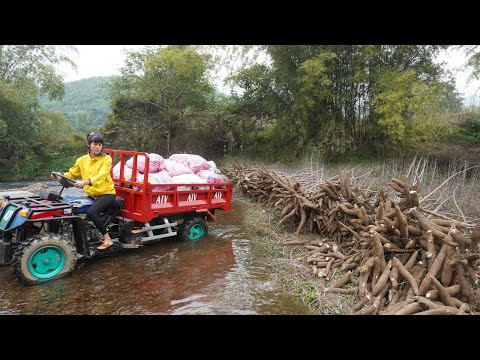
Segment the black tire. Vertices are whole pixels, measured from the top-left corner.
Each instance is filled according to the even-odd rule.
[[[67,240],[74,246],[75,246],[75,242],[73,226],[72,222],[68,221],[62,224],[61,233],[60,231],[60,236],[66,240]]]
[[[27,285],[33,285],[60,278],[70,273],[75,268],[77,257],[77,251],[71,241],[59,234],[47,233],[48,234],[36,235],[17,248],[13,256],[12,263],[12,269],[13,273],[20,283]],[[38,262],[42,259],[42,263]]]
[[[182,241],[195,241],[207,235],[208,231],[208,227],[205,220],[199,217],[195,217],[193,218],[189,218],[185,219],[183,223],[180,225],[178,233],[179,237]]]

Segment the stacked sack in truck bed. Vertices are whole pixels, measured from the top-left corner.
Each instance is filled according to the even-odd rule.
[[[148,166],[149,171],[148,182],[151,184],[159,184],[162,190],[170,190],[171,188],[162,184],[211,184],[228,182],[228,178],[219,171],[216,165],[213,161],[208,161],[199,155],[189,154],[172,154],[169,159],[165,159],[160,155],[152,153],[148,155],[150,160]],[[145,162],[145,156],[139,155],[137,158],[137,171],[136,182],[144,183]],[[133,157],[126,162],[123,172],[123,179],[131,181],[133,172]],[[120,179],[120,162],[113,167],[113,179]],[[190,190],[191,187],[186,186],[184,187],[178,187],[178,190]]]

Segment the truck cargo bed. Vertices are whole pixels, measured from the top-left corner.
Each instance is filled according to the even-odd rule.
[[[205,184],[149,184],[147,180],[149,175],[149,169],[146,165],[143,183],[124,179],[123,169],[126,161],[133,156],[133,171],[131,179],[136,181],[138,156],[145,156],[145,164],[149,164],[149,157],[147,153],[121,150],[105,149],[103,151],[107,153],[112,157],[114,166],[120,160],[120,178],[113,178],[112,169],[111,174],[115,185],[116,195],[125,199],[120,215],[142,222],[147,222],[157,217],[192,212],[203,212],[218,209],[227,211],[230,209],[232,194],[232,183],[228,182],[223,183]]]

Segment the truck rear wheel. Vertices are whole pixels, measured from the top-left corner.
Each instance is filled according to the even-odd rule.
[[[187,241],[194,241],[199,239],[205,236],[208,232],[208,228],[205,220],[199,217],[192,218],[188,218],[180,225],[179,232],[179,236],[182,240]]]
[[[25,243],[18,247],[13,256],[12,263],[12,270],[15,276],[22,284],[31,285],[37,284],[59,278],[64,276],[71,272],[75,266],[77,257],[77,253],[75,248],[71,241],[59,234],[47,233],[48,234],[35,235]]]

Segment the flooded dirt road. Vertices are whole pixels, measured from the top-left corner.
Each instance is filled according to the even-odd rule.
[[[253,248],[244,231],[243,214],[248,207],[248,200],[235,193],[230,212],[217,211],[217,222],[209,225],[209,234],[196,242],[183,242],[175,238],[166,239],[138,250],[108,258],[100,258],[81,262],[69,276],[44,284],[33,286],[23,286],[14,277],[9,266],[0,266],[0,314],[188,314],[310,314],[306,306],[296,302],[282,292],[265,266],[255,256]]]

